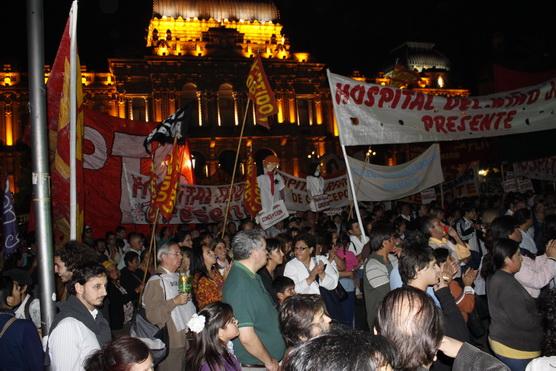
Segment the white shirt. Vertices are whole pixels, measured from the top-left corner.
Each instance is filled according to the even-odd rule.
[[[356,256],[360,254],[362,251],[364,246],[369,240],[369,239],[366,235],[365,238],[361,239],[354,235],[349,235],[351,242],[349,245],[348,250],[353,252]]]
[[[53,330],[48,339],[49,354],[50,358],[52,371],[69,371],[84,370],[84,362],[92,353],[100,348],[96,335],[81,322],[73,317],[66,317]],[[99,312],[95,310],[91,313],[94,317]]]
[[[31,300],[31,297],[28,293],[23,300],[20,305],[14,313],[16,318],[21,319],[30,319],[35,325],[40,330],[41,326],[40,302],[38,298],[33,298],[29,306],[29,314],[30,318],[26,318],[25,307],[27,304],[28,300]]]
[[[330,263],[325,256],[319,255],[311,259],[308,270],[304,264],[296,258],[289,261],[286,265],[284,271],[284,276],[288,277],[294,281],[295,285],[295,290],[297,294],[320,294],[319,286],[331,290],[335,289],[338,283],[339,274],[335,267],[335,264]],[[326,264],[325,273],[325,278],[320,280],[320,284],[315,280],[309,285],[306,280],[309,276],[309,271],[312,270],[319,261],[321,261]]]

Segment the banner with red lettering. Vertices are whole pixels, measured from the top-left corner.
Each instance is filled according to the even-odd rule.
[[[306,180],[283,172],[279,172],[283,178],[286,186],[284,190],[285,197],[284,199],[286,206],[289,211],[305,211],[309,210],[310,198],[307,189]],[[349,202],[348,193],[348,185],[346,176],[337,177],[329,179],[325,179],[324,186],[324,194],[328,195],[330,202],[329,207],[333,209],[347,206]]]
[[[145,150],[143,143],[145,136],[154,128],[154,123],[126,120],[113,117],[95,111],[85,110],[84,151],[85,203],[85,222],[93,227],[95,233],[103,233],[110,230],[121,224],[128,225],[148,225],[147,215],[150,204],[150,185],[151,157]],[[228,198],[229,185],[212,186],[188,185],[182,179],[177,192],[176,205],[170,219],[164,223],[170,224],[191,223],[215,223],[223,220]],[[288,210],[304,211],[309,209],[309,200],[304,179],[281,173],[286,183],[285,196],[285,203]],[[325,181],[325,192],[331,196],[331,207],[335,208],[348,205],[347,178],[343,176]],[[245,183],[236,183],[233,188],[230,209],[230,219],[235,220],[249,218],[244,206]]]
[[[250,100],[254,103],[255,111],[256,123],[270,129],[268,118],[270,116],[278,113],[278,106],[273,92],[264,70],[260,55],[257,55],[253,64],[250,69],[246,82],[247,87]]]
[[[343,145],[362,145],[459,140],[507,135],[552,129],[556,129],[556,78],[541,84],[487,96],[469,97],[445,97],[428,95],[407,89],[400,89],[357,81],[328,71],[328,76],[335,113]]]

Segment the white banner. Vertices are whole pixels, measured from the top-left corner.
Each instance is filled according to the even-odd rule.
[[[172,219],[165,222],[169,224],[192,223],[215,223],[223,220],[228,198],[229,185],[209,186],[181,184],[178,190],[176,205]],[[122,224],[147,224],[146,215],[150,202],[149,177],[138,172],[139,161],[136,166],[127,166],[131,161],[126,161],[123,166],[122,177],[121,201],[120,206],[122,214]],[[288,211],[304,211],[309,210],[309,198],[306,188],[306,180],[281,172],[285,182],[285,206]],[[348,204],[347,178],[343,176],[325,180],[324,191],[330,200],[329,207],[338,208]],[[244,208],[243,200],[245,183],[241,182],[234,185],[232,192],[232,199],[229,218],[234,221],[249,217]]]
[[[360,145],[441,141],[471,139],[546,130],[556,128],[556,78],[545,83],[508,92],[485,96],[473,97],[445,97],[428,95],[407,89],[400,89],[357,81],[328,71],[328,76],[335,113],[343,146]]]
[[[424,205],[431,203],[431,202],[436,201],[437,197],[435,188],[431,187],[421,192],[421,203]]]
[[[516,163],[513,166],[514,172],[516,176],[523,176],[528,178],[535,179],[550,181],[556,181],[556,156],[549,157],[535,160]]]
[[[444,181],[441,165],[439,145],[435,144],[429,147],[425,152],[416,158],[406,163],[396,166],[382,166],[370,164],[350,157],[348,157],[353,177],[353,181],[357,188],[357,197],[359,201],[375,201],[396,200],[419,192],[440,183]]]
[[[289,211],[305,211],[309,210],[310,199],[306,185],[306,180],[280,171],[285,183],[285,202],[286,206]],[[342,176],[337,178],[325,179],[324,184],[324,192],[329,198],[330,201],[329,208],[339,208],[348,205],[349,202],[347,180],[347,176]]]

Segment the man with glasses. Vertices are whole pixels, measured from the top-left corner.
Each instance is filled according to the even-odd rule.
[[[278,370],[278,363],[284,355],[285,345],[279,328],[278,313],[274,306],[274,302],[265,288],[260,277],[256,272],[266,264],[267,260],[266,242],[262,231],[257,230],[241,231],[234,236],[232,243],[235,261],[225,282],[223,290],[223,301],[231,305],[239,324],[239,337],[234,340],[234,346],[235,354],[242,364],[242,370],[254,370],[267,369],[273,371]]]
[[[191,293],[178,293],[178,276],[176,272],[182,263],[182,253],[177,243],[171,242],[161,246],[157,252],[158,269],[157,274],[152,276],[146,284],[142,300],[142,304],[145,310],[145,315],[150,322],[161,328],[166,327],[168,331],[169,343],[167,345],[169,350],[168,355],[158,366],[158,371],[175,370],[185,370],[185,362],[187,323],[196,311],[195,307],[191,299]]]

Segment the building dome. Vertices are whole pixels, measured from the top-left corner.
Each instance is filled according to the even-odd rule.
[[[449,59],[435,48],[435,44],[424,42],[406,42],[392,51],[392,54],[397,61],[407,66],[408,70],[421,72],[425,70],[439,70],[450,71],[450,63]]]
[[[279,19],[279,11],[272,1],[266,0],[235,1],[231,0],[153,0],[153,15],[162,17],[164,16],[174,18],[182,17],[184,19],[192,18],[205,19],[213,18],[218,21],[229,20],[233,19],[251,21],[256,20],[260,22],[265,21],[265,22]]]

